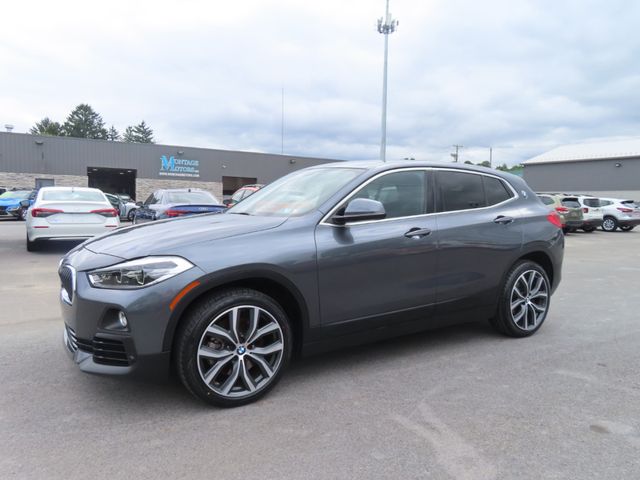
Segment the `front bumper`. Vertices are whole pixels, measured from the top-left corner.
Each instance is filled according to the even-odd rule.
[[[158,378],[168,377],[170,367],[170,350],[162,348],[171,316],[170,303],[183,288],[203,274],[199,268],[195,267],[165,281],[141,289],[129,290],[102,289],[91,287],[85,271],[118,263],[115,257],[92,253],[83,248],[68,261],[62,264],[61,270],[71,266],[74,270],[73,281],[63,281],[64,287],[60,296],[61,311],[64,322],[64,347],[81,370],[88,373],[114,375],[131,375]],[[124,312],[129,323],[126,329],[113,323],[113,319],[120,311]],[[67,289],[73,291],[69,295]]]

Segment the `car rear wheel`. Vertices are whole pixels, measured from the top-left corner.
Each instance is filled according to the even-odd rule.
[[[628,225],[621,225],[619,228],[623,231],[627,232],[633,230],[634,228],[634,226]]]
[[[614,217],[608,216],[606,217],[605,217],[602,225],[602,229],[607,232],[614,232],[618,227],[618,223],[617,221]]]
[[[132,209],[129,213],[128,212],[127,219],[132,222],[133,222],[135,217],[135,210]]]
[[[534,334],[542,325],[546,318],[549,309],[551,292],[549,279],[543,268],[537,263],[528,260],[517,263],[508,274],[501,293],[497,314],[491,319],[491,323],[494,328],[505,335],[513,337],[525,337]]]
[[[592,233],[595,229],[595,227],[591,226],[584,226],[586,227],[582,227],[582,230],[587,233]]]
[[[213,294],[188,312],[181,325],[176,338],[176,368],[181,381],[192,394],[208,403],[222,407],[236,407],[255,401],[267,393],[278,381],[290,358],[292,349],[292,335],[286,314],[273,299],[255,290],[239,288]]]

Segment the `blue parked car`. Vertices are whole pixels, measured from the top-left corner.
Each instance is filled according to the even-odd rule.
[[[142,205],[136,210],[133,219],[134,224],[142,223],[155,220],[181,217],[189,215],[208,213],[222,213],[228,208],[210,193],[204,190],[196,189],[190,189],[168,189],[158,190],[151,194]]]
[[[28,208],[28,207],[23,206],[22,201],[27,200],[29,201],[29,207],[33,202],[37,192],[33,190],[17,190],[15,191],[6,191],[0,195],[0,216],[12,215],[16,220],[25,220]]]

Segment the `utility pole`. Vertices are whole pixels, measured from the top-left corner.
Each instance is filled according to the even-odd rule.
[[[455,153],[451,153],[451,155],[454,159],[454,163],[455,161],[457,163],[459,159],[459,149],[465,147],[462,145],[458,145],[456,144],[452,146],[455,148]]]
[[[490,168],[493,168],[492,163],[492,147],[489,147],[489,154],[490,154],[489,158]]]
[[[397,20],[393,20],[389,12],[389,0],[386,0],[386,10],[385,17],[378,19],[378,32],[384,35],[384,57],[383,80],[382,109],[381,131],[380,159],[386,162],[386,122],[387,100],[387,77],[388,55],[388,36],[395,31],[398,24]]]
[[[284,87],[282,87],[281,104],[281,154],[285,153],[284,152]]]

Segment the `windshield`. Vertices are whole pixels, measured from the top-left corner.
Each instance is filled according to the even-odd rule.
[[[28,198],[28,197],[31,192],[29,191],[9,191],[11,192],[6,192],[0,195],[0,199],[24,199]]]
[[[167,192],[165,199],[165,203],[172,204],[180,203],[191,204],[217,204],[221,203],[210,193],[205,191],[185,191],[183,192]]]
[[[100,191],[84,190],[50,190],[43,192],[42,199],[44,201],[76,201],[99,202],[103,202],[106,200]]]
[[[256,192],[229,210],[229,214],[242,214],[264,216],[301,216],[317,208],[351,180],[364,171],[362,168],[312,168],[296,171],[284,177]]]

